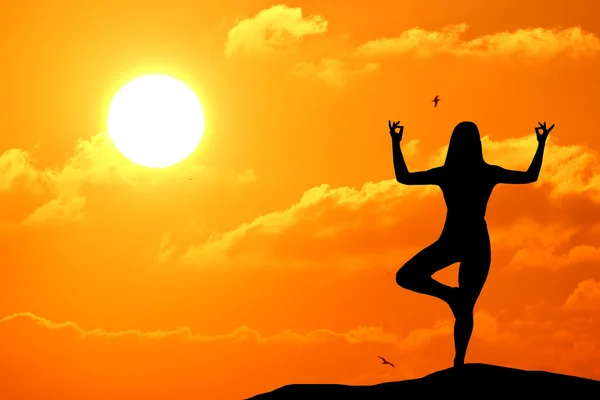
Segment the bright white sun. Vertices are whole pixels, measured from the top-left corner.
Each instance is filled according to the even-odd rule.
[[[169,76],[161,75],[145,75],[130,81],[117,92],[110,105],[108,115],[108,134],[119,151],[131,161],[142,166],[153,168],[161,168],[171,166],[187,158],[198,146],[204,133],[205,123],[203,107],[194,92],[182,82]]]

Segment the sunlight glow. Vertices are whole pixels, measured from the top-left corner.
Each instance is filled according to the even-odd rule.
[[[166,75],[145,75],[132,80],[120,89],[111,102],[108,114],[108,134],[119,151],[129,160],[139,165],[151,168],[161,168],[171,166],[187,158],[198,146],[204,133],[205,123],[203,108],[195,93],[181,81]]]

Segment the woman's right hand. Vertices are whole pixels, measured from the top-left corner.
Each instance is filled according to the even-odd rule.
[[[390,134],[392,138],[392,140],[399,142],[401,141],[403,133],[404,126],[400,126],[400,121],[394,122],[392,123],[389,119],[388,123]],[[396,132],[396,129],[399,129],[399,132]]]
[[[537,139],[540,144],[545,143],[546,140],[550,131],[554,128],[555,124],[554,124],[549,128],[546,127],[546,122],[542,123],[538,122],[539,126],[535,128],[536,135]],[[540,131],[542,131],[541,135]]]

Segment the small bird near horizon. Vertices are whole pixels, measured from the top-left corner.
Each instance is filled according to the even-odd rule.
[[[382,364],[385,365],[385,364],[389,365],[394,368],[395,368],[394,364],[386,360],[384,357],[378,356],[378,359],[379,357],[382,361]]]
[[[439,100],[439,95],[436,95],[434,99],[431,101],[434,102],[434,108],[437,107],[438,102],[442,100],[440,98]]]

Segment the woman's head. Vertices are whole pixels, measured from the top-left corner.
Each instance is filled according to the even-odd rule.
[[[454,129],[449,142],[445,164],[447,166],[467,166],[475,164],[480,164],[484,162],[483,158],[482,145],[479,131],[475,123],[467,121],[459,123]]]

